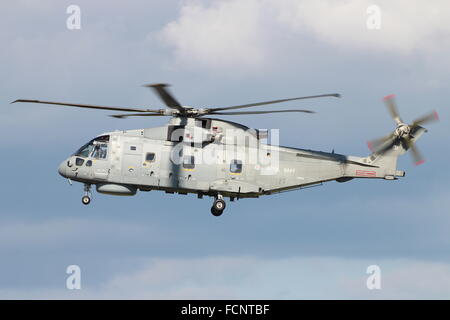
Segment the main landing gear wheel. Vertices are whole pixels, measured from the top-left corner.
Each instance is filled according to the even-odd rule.
[[[89,204],[91,200],[89,196],[83,196],[82,198],[82,202],[84,205],[88,205]]]
[[[215,216],[220,216],[223,212],[226,206],[226,204],[224,200],[222,199],[216,199],[213,204],[212,208],[211,209],[211,213]]]

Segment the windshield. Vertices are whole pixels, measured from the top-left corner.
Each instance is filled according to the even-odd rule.
[[[98,159],[106,159],[107,155],[108,145],[109,141],[109,137],[108,135],[106,136],[101,136],[94,139],[84,145],[74,153],[75,156],[86,157],[90,157]]]

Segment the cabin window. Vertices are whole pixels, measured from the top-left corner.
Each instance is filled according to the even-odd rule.
[[[148,162],[154,162],[155,160],[155,153],[151,152],[149,153],[147,153],[146,156],[145,161]]]
[[[197,119],[195,120],[195,124],[198,128],[199,127],[206,129],[210,129],[211,127],[211,119]]]
[[[132,151],[136,151],[136,146],[130,146],[130,150]]]
[[[183,168],[186,169],[194,169],[195,167],[195,157],[193,156],[187,155],[183,157]]]
[[[241,173],[242,171],[242,161],[240,160],[232,160],[230,164],[230,172],[233,173]]]
[[[91,167],[92,165],[92,160],[88,160],[86,163],[86,167]]]

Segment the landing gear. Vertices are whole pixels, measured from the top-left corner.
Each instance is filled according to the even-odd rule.
[[[83,196],[82,198],[82,202],[84,205],[88,205],[89,204],[91,200],[89,196]]]
[[[215,216],[220,216],[223,212],[226,206],[226,204],[221,195],[218,195],[214,202],[212,207],[211,209],[211,213]]]
[[[91,196],[91,185],[89,184],[85,184],[84,187],[84,196],[82,198],[82,202],[84,205],[88,205],[91,201],[90,194]]]

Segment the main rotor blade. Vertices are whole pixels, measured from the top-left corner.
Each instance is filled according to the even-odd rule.
[[[324,97],[340,97],[340,94],[336,93],[332,93],[334,94],[326,94],[318,95],[293,98],[276,100],[260,102],[248,104],[232,106],[228,107],[212,108],[208,108],[209,110],[214,111],[218,111],[235,109],[251,107],[278,103],[296,100],[308,99]]]
[[[110,117],[119,118],[125,118],[135,116],[166,116],[166,114],[162,113],[144,113],[126,114],[121,114],[109,115]]]
[[[413,121],[413,122],[411,125],[411,127],[421,126],[421,125],[440,120],[436,111],[434,111],[421,117]]]
[[[246,111],[226,112],[212,112],[207,114],[216,115],[242,115],[259,114],[278,113],[294,112],[311,113],[315,113],[314,111],[308,110],[292,109],[294,110],[278,110],[258,111]]]
[[[398,125],[402,123],[403,122],[400,117],[396,106],[395,100],[395,96],[394,94],[390,94],[390,95],[384,97],[383,99],[390,114],[394,120]]]
[[[97,109],[108,110],[119,111],[140,112],[158,112],[158,110],[144,109],[131,108],[121,107],[101,106],[97,105],[79,104],[60,102],[45,101],[35,100],[19,99],[12,102],[13,103],[21,102],[30,103],[46,104],[55,105],[66,106],[84,108]]]
[[[146,87],[153,89],[155,92],[166,105],[170,108],[176,109],[182,112],[186,111],[185,110],[182,106],[173,96],[166,88],[166,87],[170,86],[167,84],[148,84],[143,86]]]

